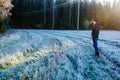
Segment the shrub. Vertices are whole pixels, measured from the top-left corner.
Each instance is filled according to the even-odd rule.
[[[9,19],[10,14],[11,15],[10,11],[13,7],[12,3],[11,5],[12,0],[0,0],[0,33],[2,33],[6,31],[6,28],[4,24],[4,21],[8,19],[7,18]]]

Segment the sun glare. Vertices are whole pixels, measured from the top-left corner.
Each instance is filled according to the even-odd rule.
[[[115,0],[96,0],[97,4],[98,3],[100,2],[103,6],[107,4],[110,4],[111,9],[112,8]],[[119,0],[116,0],[116,5],[118,1]],[[90,3],[92,0],[89,0]]]

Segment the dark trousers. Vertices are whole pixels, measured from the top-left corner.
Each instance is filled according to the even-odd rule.
[[[93,38],[93,46],[95,50],[95,52],[98,52],[98,46],[97,41],[98,43],[98,38]]]

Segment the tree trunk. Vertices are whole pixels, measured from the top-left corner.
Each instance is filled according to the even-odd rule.
[[[80,1],[78,0],[78,13],[77,24],[77,30],[79,30],[79,26],[80,16]]]

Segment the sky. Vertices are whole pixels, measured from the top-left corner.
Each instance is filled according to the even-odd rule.
[[[101,3],[102,5],[106,5],[106,2],[109,3],[111,8],[112,8],[115,0],[96,0],[96,1]],[[119,0],[116,0],[116,4],[118,1]],[[93,0],[88,0],[91,2]]]

